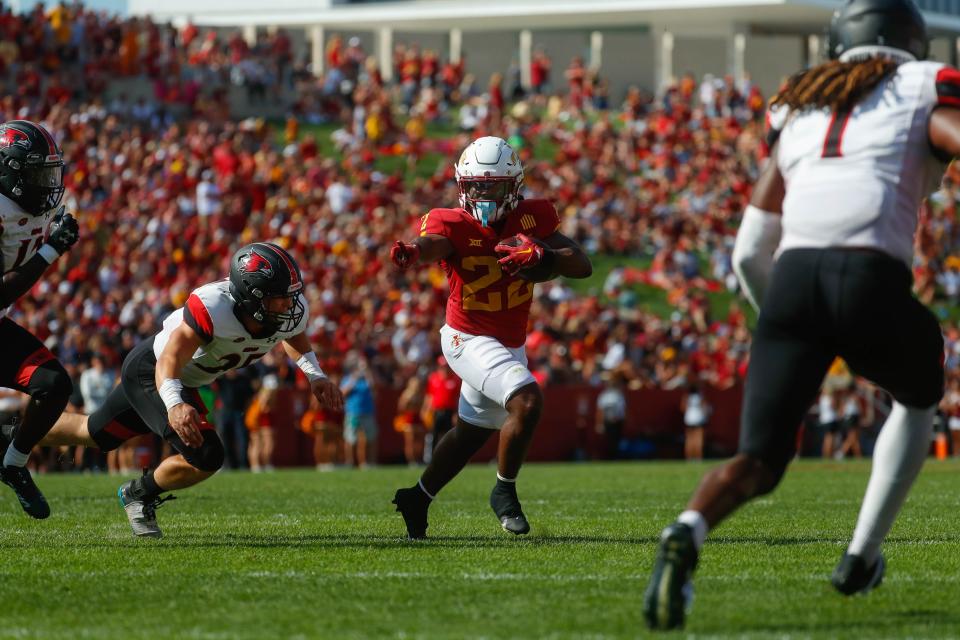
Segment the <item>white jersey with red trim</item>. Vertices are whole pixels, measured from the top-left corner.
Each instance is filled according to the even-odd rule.
[[[35,216],[26,212],[12,199],[0,194],[0,259],[2,259],[2,274],[6,274],[27,262],[35,255],[44,242],[49,225],[57,210],[52,209],[40,215]],[[0,319],[6,315],[7,309],[0,309]]]
[[[229,370],[248,366],[263,357],[280,342],[303,332],[307,326],[308,316],[307,312],[292,331],[275,333],[268,337],[252,337],[235,313],[236,303],[229,290],[229,281],[225,279],[199,287],[190,294],[184,307],[173,312],[164,320],[162,329],[154,339],[154,353],[159,358],[173,331],[184,322],[197,332],[205,342],[181,372],[180,379],[184,386],[194,388],[209,384]]]
[[[803,247],[861,247],[881,250],[911,265],[919,203],[939,186],[946,164],[935,156],[928,139],[928,119],[937,105],[960,106],[960,72],[935,62],[906,62],[856,105],[852,112],[832,114],[828,109],[789,114],[783,109],[772,111],[769,121],[775,137],[780,132],[776,160],[785,181],[786,195],[783,204],[783,232],[779,251]]]

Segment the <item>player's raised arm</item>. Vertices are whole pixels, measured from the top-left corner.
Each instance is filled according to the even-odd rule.
[[[340,389],[324,373],[305,333],[302,332],[283,341],[283,348],[287,354],[307,377],[310,383],[312,392],[324,409],[341,412],[343,408],[343,399]]]
[[[196,352],[205,342],[204,337],[185,322],[175,328],[157,360],[155,377],[158,391],[167,409],[170,427],[179,435],[186,445],[197,448],[204,442],[200,432],[201,420],[199,413],[194,407],[184,401],[182,397],[183,384],[180,379],[181,372]]]
[[[733,268],[748,300],[758,312],[772,273],[775,253],[779,245],[782,233],[781,221],[782,204],[785,192],[784,180],[777,163],[777,150],[774,146],[767,165],[755,186],[750,203],[743,214],[732,255]]]

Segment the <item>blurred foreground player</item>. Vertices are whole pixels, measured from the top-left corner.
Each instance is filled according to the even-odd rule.
[[[201,286],[190,294],[184,307],[169,314],[160,333],[135,347],[122,364],[121,383],[112,391],[101,408],[89,416],[65,413],[41,442],[42,446],[73,445],[95,446],[109,452],[129,439],[152,432],[168,441],[177,454],[163,460],[154,471],[122,485],[117,493],[136,537],[161,537],[155,513],[162,492],[190,487],[212,476],[224,464],[224,447],[212,424],[206,421],[207,410],[196,389],[207,385],[228,371],[250,365],[268,353],[279,342],[308,378],[314,395],[325,409],[342,410],[342,397],[337,387],[324,375],[306,337],[307,314],[302,295],[303,283],[298,267],[286,251],[271,243],[253,243],[238,250],[231,260],[230,278]]]
[[[37,124],[20,119],[0,124],[0,246],[3,278],[0,284],[0,386],[21,391],[30,396],[14,442],[0,442],[0,452],[7,444],[0,468],[0,480],[14,491],[24,511],[34,518],[42,519],[50,516],[49,506],[25,467],[30,451],[52,427],[65,408],[73,388],[70,377],[61,364],[38,338],[6,316],[10,306],[33,287],[49,266],[77,242],[79,230],[76,220],[59,206],[64,193],[63,179],[64,163],[62,153],[47,130]]]
[[[938,321],[910,292],[913,240],[920,201],[938,186],[947,162],[960,152],[960,72],[941,64],[925,61],[928,43],[923,17],[910,0],[850,0],[834,14],[829,35],[831,61],[793,76],[771,103],[772,159],[758,182],[738,234],[733,260],[749,297],[760,309],[746,382],[739,454],[706,476],[676,523],[664,529],[644,603],[644,615],[651,628],[666,629],[682,626],[700,546],[709,530],[750,499],[774,490],[795,453],[796,432],[835,356],[843,357],[855,372],[887,390],[896,401],[876,443],[871,476],[852,541],[830,580],[842,594],[865,593],[881,583],[885,564],[879,549],[927,455],[934,415],[943,391],[943,342]]]
[[[450,367],[462,380],[457,423],[436,446],[430,463],[415,486],[398,490],[393,501],[402,515],[410,538],[426,537],[428,507],[439,491],[452,480],[496,430],[500,430],[497,481],[490,495],[490,504],[504,530],[520,535],[530,530],[517,495],[516,480],[542,410],[542,392],[528,369],[524,345],[534,283],[561,276],[584,279],[593,272],[589,259],[576,243],[557,231],[560,222],[554,206],[546,200],[522,200],[523,171],[519,157],[503,139],[485,136],[470,143],[456,164],[456,179],[460,194],[459,208],[430,210],[420,221],[419,236],[412,243],[396,242],[390,256],[399,269],[440,261],[447,274],[450,287],[445,324],[440,333],[442,353]]]

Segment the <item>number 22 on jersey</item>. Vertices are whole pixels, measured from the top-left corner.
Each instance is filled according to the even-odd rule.
[[[467,256],[461,262],[463,269],[473,272],[486,271],[476,279],[463,283],[462,294],[462,305],[464,310],[472,310],[494,312],[503,310],[503,291],[485,291],[504,277],[496,257],[490,256]],[[534,284],[516,279],[507,288],[506,310],[518,307],[532,298]],[[477,295],[486,292],[485,300],[480,299]]]

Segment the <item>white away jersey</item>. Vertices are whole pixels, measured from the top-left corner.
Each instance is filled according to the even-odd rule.
[[[911,265],[915,229],[920,202],[939,186],[946,164],[935,156],[928,140],[928,119],[937,105],[960,106],[960,72],[937,62],[906,62],[855,106],[851,112],[834,114],[827,110],[788,114],[782,109],[770,113],[771,128],[780,130],[776,160],[785,181],[786,195],[783,204],[783,232],[779,251],[802,247],[861,247],[881,250]]]
[[[199,334],[205,342],[181,372],[180,378],[184,386],[194,388],[209,384],[229,370],[248,366],[261,358],[279,343],[304,331],[308,321],[307,312],[292,332],[278,332],[266,338],[256,338],[250,335],[234,312],[235,301],[229,292],[229,281],[225,279],[199,287],[190,294],[184,307],[173,312],[164,320],[162,329],[154,339],[154,353],[159,358],[171,334],[184,321]]]
[[[2,276],[32,259],[44,242],[49,225],[57,209],[52,209],[40,215],[35,216],[26,212],[14,201],[0,193],[0,259],[2,259]],[[1,309],[0,319],[6,315],[6,309]]]

